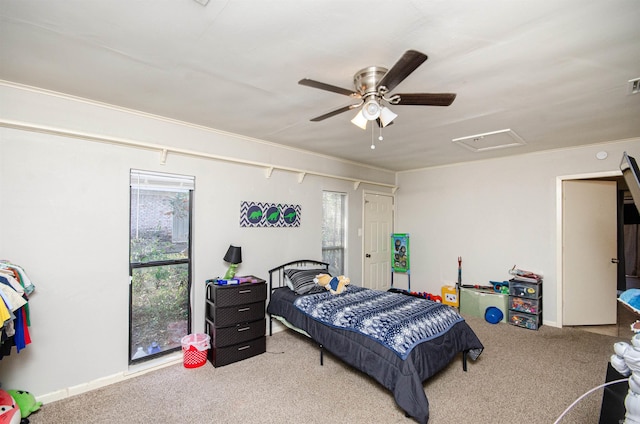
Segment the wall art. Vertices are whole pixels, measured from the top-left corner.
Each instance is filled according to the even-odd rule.
[[[274,227],[278,228],[287,227],[299,227],[300,223],[301,205],[278,204],[274,203],[242,201],[240,213],[240,227]]]

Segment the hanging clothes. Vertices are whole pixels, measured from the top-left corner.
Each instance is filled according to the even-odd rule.
[[[6,260],[0,261],[0,321],[2,324],[2,330],[0,334],[0,359],[11,354],[12,346],[15,346],[18,353],[32,342],[29,331],[30,322],[29,305],[29,295],[35,290],[35,286],[31,280],[27,275],[23,268]]]

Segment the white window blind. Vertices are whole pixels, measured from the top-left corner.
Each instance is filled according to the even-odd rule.
[[[195,177],[172,174],[138,170],[132,169],[130,175],[130,186],[137,189],[154,190],[185,191],[194,190],[195,186]]]

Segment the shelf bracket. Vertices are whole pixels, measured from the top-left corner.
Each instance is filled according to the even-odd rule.
[[[161,152],[160,163],[161,165],[165,165],[166,163],[168,153],[168,149],[163,149]]]
[[[270,178],[274,169],[273,167],[269,167],[265,169],[265,176],[266,178]]]
[[[361,183],[361,181],[354,181],[353,190],[357,190],[359,187]]]
[[[298,173],[298,183],[302,183],[306,175],[306,172],[300,172],[302,173]]]

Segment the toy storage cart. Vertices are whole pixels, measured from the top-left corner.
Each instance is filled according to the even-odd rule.
[[[542,281],[530,282],[520,281],[514,278],[509,281],[509,311],[508,316],[510,324],[534,330],[537,330],[542,324]]]
[[[499,293],[492,290],[460,287],[460,312],[471,316],[480,317],[484,317],[488,307],[495,307],[502,311],[503,317],[501,321],[507,323],[508,297],[506,294]]]

